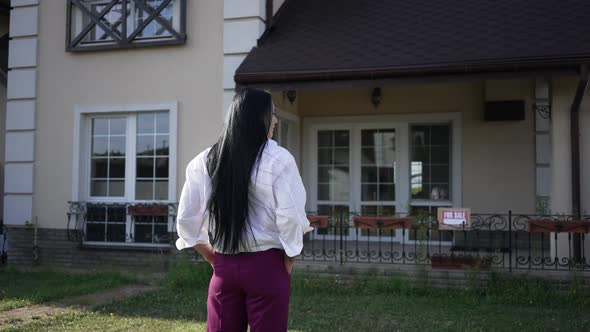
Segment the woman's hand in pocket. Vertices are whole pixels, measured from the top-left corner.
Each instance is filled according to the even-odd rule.
[[[290,257],[285,254],[284,257],[284,262],[285,268],[289,275],[291,275],[293,268],[295,259],[291,257]]]
[[[209,244],[198,244],[193,248],[198,251],[209,264],[213,267],[214,261],[214,257],[215,253],[213,247]]]

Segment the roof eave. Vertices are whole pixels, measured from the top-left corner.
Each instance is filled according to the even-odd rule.
[[[499,76],[518,76],[535,74],[576,73],[580,65],[590,63],[590,55],[584,57],[532,60],[519,60],[463,63],[391,68],[377,68],[349,69],[334,71],[297,71],[275,72],[242,72],[238,69],[234,78],[237,84],[241,86],[282,86],[303,87],[317,85],[323,86],[333,84],[355,85],[356,81],[360,86],[367,82],[389,80],[421,80],[452,79],[474,77]]]

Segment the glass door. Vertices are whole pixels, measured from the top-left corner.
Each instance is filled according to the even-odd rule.
[[[393,217],[398,210],[397,205],[397,152],[396,129],[392,126],[366,126],[354,125],[347,128],[338,127],[319,130],[312,132],[316,139],[314,146],[316,161],[313,165],[316,176],[311,195],[317,214],[330,216],[330,229],[317,230],[317,234],[326,236],[339,235],[340,231],[351,239],[376,240],[387,236],[387,241],[401,241],[401,233],[391,229],[380,233],[375,230],[364,229],[358,231],[351,229],[354,215]]]
[[[330,216],[330,223],[333,226],[326,230],[317,230],[318,234],[323,235],[333,235],[338,234],[341,226],[343,231],[348,235],[348,220],[351,202],[351,139],[350,130],[346,129],[340,130],[321,130],[317,131],[317,176],[316,193],[317,201],[317,214]]]
[[[409,116],[369,118],[337,118],[314,119],[306,129],[307,155],[305,172],[309,170],[307,179],[310,209],[320,214],[332,216],[332,226],[337,216],[346,227],[348,239],[355,240],[415,243],[420,240],[414,233],[406,230],[405,234],[401,229],[387,229],[380,232],[369,224],[377,220],[363,220],[363,228],[352,228],[354,216],[383,217],[427,216],[423,226],[430,228],[428,239],[437,243],[448,244],[452,236],[451,232],[434,229],[428,221],[432,221],[437,207],[454,205],[461,201],[460,162],[461,158],[459,142],[461,133],[455,130],[454,121],[460,121],[459,117],[430,115],[426,116]],[[335,231],[333,227],[331,231],[318,229],[317,234],[331,236]]]
[[[396,179],[398,175],[397,166],[396,130],[392,127],[370,128],[362,127],[357,130],[360,140],[357,149],[360,156],[356,161],[359,172],[357,189],[359,187],[356,204],[359,208],[358,212],[363,216],[374,217],[394,217],[397,211],[396,184]],[[362,229],[360,233],[362,239],[377,239],[386,237],[390,240],[401,242],[401,238],[396,230],[383,230],[379,233],[378,229]]]

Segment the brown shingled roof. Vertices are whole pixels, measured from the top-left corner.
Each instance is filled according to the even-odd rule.
[[[287,0],[277,16],[272,30],[266,32],[236,71],[235,79],[238,84],[281,83],[308,81],[332,81],[449,74],[566,68],[575,69],[580,63],[590,63],[590,0]]]

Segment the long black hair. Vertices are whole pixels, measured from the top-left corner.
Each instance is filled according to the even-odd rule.
[[[210,150],[207,161],[207,166],[211,180],[211,194],[207,206],[210,218],[209,222],[213,225],[212,240],[224,253],[237,254],[241,246],[245,244],[245,234],[252,231],[248,221],[249,204],[249,191],[251,175],[254,167],[260,159],[268,138],[268,133],[272,119],[272,96],[266,92],[254,89],[242,89],[236,93],[229,110],[226,120],[224,129],[216,144]]]

